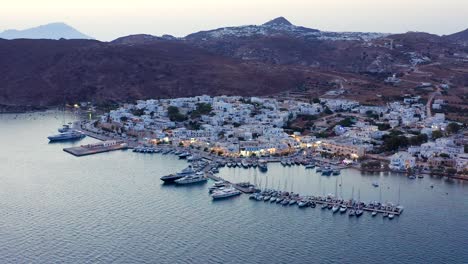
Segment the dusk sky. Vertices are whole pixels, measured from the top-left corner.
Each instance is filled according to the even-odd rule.
[[[100,40],[111,40],[124,35],[143,33],[156,35],[169,34],[181,37],[193,32],[227,26],[234,26],[250,24],[261,24],[275,17],[284,16],[294,24],[327,31],[356,31],[397,33],[411,31],[423,31],[442,35],[457,32],[468,28],[468,0],[395,0],[391,1],[365,0],[234,0],[230,1],[220,0],[135,0],[131,1],[117,0],[85,0],[75,1],[53,0],[16,0],[3,3],[0,9],[0,31],[8,29],[23,29],[53,22],[64,22],[76,28],[83,33]]]

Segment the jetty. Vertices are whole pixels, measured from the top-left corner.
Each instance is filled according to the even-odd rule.
[[[127,149],[128,145],[124,142],[119,140],[109,140],[105,141],[91,144],[82,145],[77,147],[73,147],[65,148],[62,150],[64,151],[78,157],[111,151]]]

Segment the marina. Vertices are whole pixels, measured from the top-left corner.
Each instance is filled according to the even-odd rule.
[[[1,141],[4,147],[0,153],[0,159],[9,164],[0,176],[3,188],[0,194],[2,216],[2,235],[0,239],[0,253],[7,262],[17,263],[18,256],[31,263],[73,263],[83,259],[92,261],[129,263],[146,262],[175,263],[178,256],[189,256],[194,263],[229,263],[233,262],[256,263],[302,263],[312,255],[316,263],[332,263],[332,256],[358,263],[375,263],[375,260],[398,259],[400,263],[427,263],[427,258],[436,263],[464,263],[467,257],[464,244],[468,231],[464,224],[468,208],[466,203],[467,187],[466,182],[430,175],[410,181],[404,174],[388,173],[364,173],[354,169],[344,168],[339,176],[323,176],[315,171],[298,165],[283,167],[278,159],[268,163],[268,172],[261,172],[258,168],[219,167],[219,173],[213,174],[213,179],[223,179],[231,183],[254,182],[260,190],[271,189],[324,197],[329,193],[334,193],[336,180],[343,185],[342,195],[339,191],[337,197],[351,198],[354,186],[354,199],[364,201],[368,204],[372,201],[398,201],[398,190],[401,185],[401,203],[406,207],[400,217],[366,211],[359,217],[349,217],[350,208],[344,213],[332,213],[327,204],[317,204],[315,209],[297,204],[281,206],[281,199],[259,202],[251,201],[248,193],[214,200],[209,191],[215,180],[210,180],[205,184],[177,186],[163,183],[159,177],[181,171],[192,163],[173,154],[152,153],[148,154],[129,151],[113,151],[103,155],[93,155],[75,159],[63,152],[64,148],[100,142],[88,136],[80,141],[49,144],[44,135],[56,133],[61,121],[51,113],[19,115],[15,120],[14,115],[2,117]],[[441,233],[445,234],[440,243],[421,246],[421,241],[438,237]],[[374,250],[376,242],[388,245],[385,250]],[[122,252],[116,261],[116,254],[96,252],[96,248],[109,252]],[[11,159],[11,154],[22,150],[21,158]],[[129,236],[130,244],[120,242],[124,236]],[[212,165],[219,161],[217,157],[211,155]],[[273,248],[276,250],[254,250],[261,247]],[[379,187],[372,187],[373,182],[379,183]],[[169,236],[174,243],[166,243]],[[361,198],[356,199],[360,188]],[[19,136],[25,140],[17,141]]]

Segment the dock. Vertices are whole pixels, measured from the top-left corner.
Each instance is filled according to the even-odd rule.
[[[119,150],[127,149],[128,145],[122,141],[114,140],[107,140],[109,141],[105,141],[97,143],[92,144],[82,145],[78,147],[74,147],[64,148],[63,151],[64,151],[78,157],[95,154]]]

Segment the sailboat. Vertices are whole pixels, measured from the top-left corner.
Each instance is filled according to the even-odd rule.
[[[363,213],[363,211],[360,204],[360,188],[358,191],[358,200],[357,202],[358,206],[355,212],[356,216],[357,217],[361,216]]]

